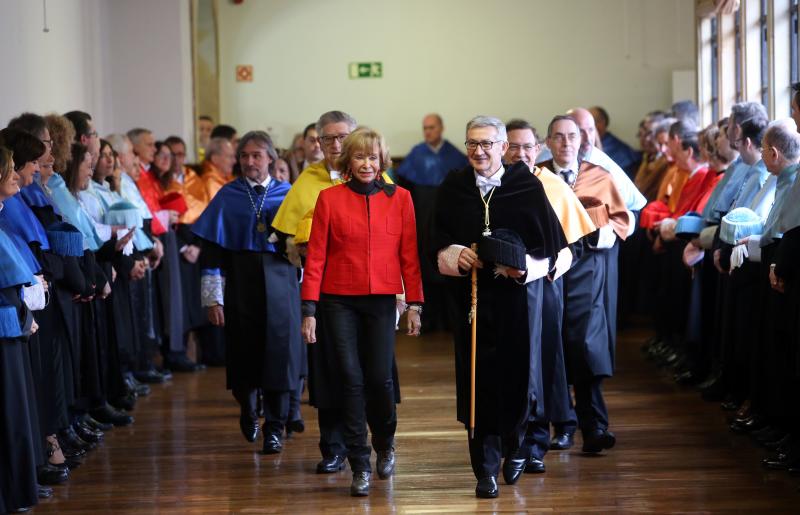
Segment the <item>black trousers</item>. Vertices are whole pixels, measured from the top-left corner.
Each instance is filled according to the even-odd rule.
[[[286,425],[289,412],[290,396],[290,392],[276,391],[262,391],[263,397],[264,421],[263,430],[264,434],[275,434],[281,436]],[[256,402],[258,389],[237,389],[232,390],[233,395],[239,403],[241,408],[241,416],[256,420],[258,419]]]
[[[396,428],[396,413],[392,366],[394,354],[396,309],[394,295],[347,296],[323,295],[319,302],[328,337],[333,346],[342,381],[342,406],[344,439],[351,468],[354,472],[370,470],[370,448],[367,444],[367,423],[372,433],[372,444],[376,451],[386,450],[392,447]]]
[[[575,378],[573,386],[575,397],[575,409],[577,416],[579,426],[584,435],[590,434],[598,429],[604,430],[608,428],[608,413],[602,392],[602,382],[604,378],[601,376],[583,376]]]
[[[477,480],[491,476],[495,477],[499,475],[502,458],[512,458],[518,456],[526,426],[523,424],[514,432],[508,435],[482,434],[476,431],[474,438],[468,440],[472,469]]]

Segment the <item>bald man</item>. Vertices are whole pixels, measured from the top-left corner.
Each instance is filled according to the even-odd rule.
[[[411,191],[416,215],[418,242],[418,249],[427,249],[434,199],[439,186],[449,171],[465,168],[468,163],[466,156],[443,137],[444,128],[441,116],[435,113],[426,115],[423,119],[423,130],[424,142],[415,145],[397,168],[398,182]],[[450,325],[447,319],[447,297],[444,292],[444,281],[427,258],[420,254],[420,259],[424,290],[426,294],[426,305],[423,315],[423,326],[427,332],[439,329],[448,329]]]

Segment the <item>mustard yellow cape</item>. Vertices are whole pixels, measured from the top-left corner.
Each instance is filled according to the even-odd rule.
[[[578,198],[569,186],[559,177],[548,169],[535,167],[533,173],[542,183],[549,202],[560,222],[568,243],[573,243],[582,237],[596,230],[595,226]]]
[[[307,243],[310,237],[314,208],[319,194],[322,190],[343,182],[339,180],[332,180],[323,160],[310,165],[300,173],[297,180],[292,186],[274,218],[272,224],[275,229],[283,233],[294,237],[294,244]],[[383,176],[387,183],[392,183],[391,178],[385,172]]]

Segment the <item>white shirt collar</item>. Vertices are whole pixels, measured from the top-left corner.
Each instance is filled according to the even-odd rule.
[[[341,172],[333,170],[329,170],[329,173],[332,181],[338,180],[342,180],[342,176]]]
[[[259,183],[253,180],[248,177],[245,177],[246,180],[248,184],[252,187],[254,187],[258,185],[262,186],[266,189],[268,186],[271,180],[271,176],[268,174],[266,179],[263,182]]]
[[[556,174],[560,174],[562,171],[569,170],[577,174],[579,171],[579,165],[577,160],[570,164],[569,166],[565,167],[560,166],[554,159],[553,162],[553,166],[554,170],[553,170]]]
[[[499,169],[490,177],[485,177],[479,174],[473,170],[476,180],[476,186],[480,189],[482,196],[487,195],[492,188],[499,184],[505,172],[505,168],[501,165]],[[488,184],[490,179],[494,184]],[[480,184],[482,182],[485,184]]]
[[[691,172],[689,176],[690,178],[696,174],[699,170],[707,166],[707,164],[705,163],[698,163],[698,164]]]

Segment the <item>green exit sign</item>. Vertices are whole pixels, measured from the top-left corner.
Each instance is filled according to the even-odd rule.
[[[383,66],[381,62],[353,62],[349,64],[349,75],[350,79],[375,78],[382,78]]]

